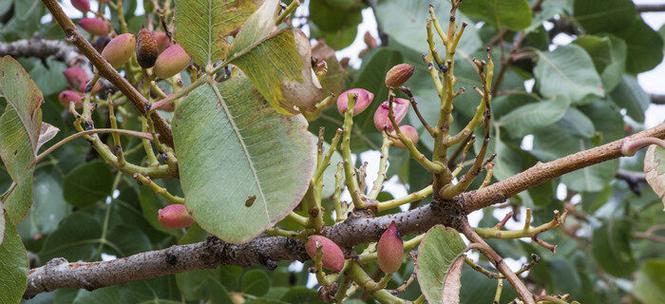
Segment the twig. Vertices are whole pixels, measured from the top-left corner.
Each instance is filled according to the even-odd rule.
[[[483,238],[478,235],[465,219],[461,224],[461,231],[470,241],[479,245],[478,248],[482,250],[483,252],[494,265],[505,277],[515,289],[521,300],[526,304],[536,304],[534,297],[523,282],[517,276],[507,265],[503,260],[503,258],[487,244]]]
[[[662,3],[658,4],[638,4],[636,5],[637,11],[642,13],[647,12],[665,12],[665,3]]]
[[[71,141],[86,135],[104,133],[111,133],[127,135],[146,139],[151,140],[153,139],[152,135],[148,133],[129,130],[117,129],[109,129],[104,128],[100,129],[95,129],[78,132],[67,137],[63,139],[55,144],[51,146],[43,152],[36,156],[33,162],[35,164],[42,160],[49,154]]]
[[[67,44],[66,42],[59,40],[52,40],[37,38],[33,38],[31,39],[25,39],[12,42],[0,42],[0,56],[8,55],[14,57],[35,57],[45,59],[52,56],[56,59],[65,63],[69,66],[78,65],[87,62],[86,58],[80,54],[76,48]]]
[[[90,61],[97,69],[100,75],[107,79],[117,87],[134,105],[140,113],[146,115],[150,107],[149,101],[125,79],[105,60],[101,56],[85,38],[78,33],[76,26],[63,10],[57,0],[41,0],[51,13],[53,17],[64,30],[66,40],[74,44]],[[170,126],[154,111],[150,115],[161,138],[161,141],[165,142],[168,146],[173,147],[173,139]]]

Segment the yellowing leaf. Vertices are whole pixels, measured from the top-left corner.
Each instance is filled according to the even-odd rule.
[[[0,117],[0,158],[12,180],[12,184],[4,194],[0,194],[0,207],[4,207],[9,222],[15,225],[27,214],[32,202],[33,161],[35,157],[35,152],[39,145],[39,141],[41,125],[41,112],[40,108],[43,98],[40,91],[28,74],[18,62],[9,56],[0,58],[0,102],[3,97],[7,105]]]
[[[267,0],[247,21],[238,34],[231,48],[231,62],[239,67],[247,76],[272,107],[280,113],[287,115],[299,113],[301,109],[313,109],[314,104],[321,99],[322,89],[311,67],[311,48],[307,37],[299,30],[291,29],[277,30],[277,26],[275,25],[279,0]]]

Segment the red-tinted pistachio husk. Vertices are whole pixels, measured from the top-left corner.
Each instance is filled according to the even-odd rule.
[[[71,0],[71,3],[75,8],[83,13],[90,11],[90,1],[88,0]]]
[[[60,92],[58,96],[59,101],[64,107],[68,107],[70,102],[72,102],[78,107],[80,106],[84,97],[82,93],[76,91],[70,90],[65,90],[61,92]]]
[[[419,139],[419,135],[417,130],[415,127],[408,125],[403,125],[399,127],[400,132],[409,140],[413,143],[415,144],[417,143]],[[405,146],[402,141],[398,138],[393,139],[393,145],[396,147],[401,148],[405,148]],[[393,136],[398,137],[397,136],[396,132],[393,132]]]
[[[135,49],[136,40],[133,34],[129,33],[125,33],[115,37],[108,43],[104,49],[101,54],[103,58],[107,60],[114,68],[118,68],[125,64],[130,58]]]
[[[136,43],[136,52],[137,60],[140,66],[145,69],[152,67],[154,65],[159,53],[158,45],[153,33],[149,30],[144,28],[139,31],[137,36]]]
[[[386,74],[385,83],[387,87],[392,88],[397,88],[403,85],[407,81],[408,81],[415,71],[415,67],[409,64],[398,64],[391,68]]]
[[[337,100],[337,104],[338,110],[341,114],[345,113],[348,107],[348,95],[353,94],[357,95],[357,96],[353,111],[353,115],[355,116],[363,112],[372,102],[374,98],[374,94],[366,89],[358,88],[354,88],[343,92],[339,96]]]
[[[105,36],[109,34],[111,30],[111,26],[104,20],[100,18],[83,18],[79,21],[79,25],[86,31],[91,34],[99,36]]]
[[[79,67],[70,67],[65,69],[63,73],[66,79],[72,88],[76,89],[80,91],[84,91],[87,83],[90,79],[86,71]]]
[[[305,245],[306,252],[312,259],[316,259],[317,250],[317,246],[321,246],[322,256],[321,260],[323,268],[336,272],[340,272],[344,265],[345,258],[341,248],[331,240],[323,236],[317,235],[311,235],[308,239]]]
[[[155,39],[157,43],[158,51],[160,54],[166,49],[170,46],[172,45],[172,43],[170,39],[166,33],[164,32],[154,32],[153,34]]]
[[[389,118],[389,101],[384,101],[377,109],[374,114],[374,124],[378,131],[382,131],[385,129],[392,130],[393,128],[392,124]],[[407,114],[410,104],[409,100],[404,99],[400,98],[393,98],[393,113],[396,123],[399,124]]]
[[[193,224],[194,220],[189,212],[183,204],[172,204],[158,210],[158,219],[160,223],[164,226],[168,228],[184,228],[189,226]]]
[[[385,273],[392,273],[398,270],[402,264],[404,252],[404,245],[396,226],[394,222],[392,222],[382,235],[377,244],[377,260],[379,268]]]
[[[154,66],[153,71],[159,78],[164,79],[169,78],[175,75],[184,69],[189,65],[191,58],[179,44],[173,44],[161,53],[158,57]]]

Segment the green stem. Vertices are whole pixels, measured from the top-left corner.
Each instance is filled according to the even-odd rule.
[[[345,113],[343,128],[343,136],[341,146],[341,152],[343,160],[346,184],[348,188],[355,208],[358,209],[365,209],[365,204],[361,196],[358,183],[352,161],[350,145],[351,131],[353,127],[353,118],[354,106],[358,95],[349,93],[347,110]]]

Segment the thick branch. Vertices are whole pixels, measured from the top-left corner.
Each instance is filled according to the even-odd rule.
[[[239,245],[228,244],[215,238],[210,238],[206,242],[184,245],[178,245],[162,250],[145,252],[114,260],[99,262],[79,262],[69,263],[62,259],[54,259],[43,266],[29,271],[28,287],[23,297],[30,298],[39,293],[62,288],[82,288],[90,290],[131,281],[142,280],[202,268],[212,268],[222,264],[251,265],[262,265],[272,268],[276,266],[275,262],[282,260],[288,261],[309,259],[304,251],[303,242],[295,239],[282,237],[260,237],[245,244]],[[376,240],[392,221],[399,223],[398,227],[405,235],[424,231],[436,224],[453,224],[453,218],[444,216],[443,213],[459,213],[461,206],[457,204],[458,212],[451,212],[433,204],[406,212],[374,218],[367,217],[362,213],[357,213],[338,225],[325,229],[322,233],[341,245],[347,247]]]
[[[661,105],[665,104],[665,94],[652,94],[650,95],[651,99],[651,103]]]
[[[90,61],[97,69],[100,75],[107,79],[117,87],[134,105],[141,114],[147,114],[150,107],[149,101],[125,79],[105,60],[101,56],[86,39],[79,34],[75,25],[65,13],[56,0],[41,0],[51,13],[53,17],[63,29],[67,40],[74,44]],[[150,114],[159,135],[161,141],[173,147],[173,140],[170,126],[154,111]]]
[[[539,163],[521,173],[508,178],[502,181],[475,191],[468,192],[461,195],[461,199],[464,204],[464,208],[467,213],[478,210],[496,203],[500,203],[522,191],[543,183],[549,180],[573,171],[622,156],[621,149],[624,141],[628,139],[633,140],[639,138],[650,137],[665,138],[665,124],[661,124],[655,127],[592,149],[584,150],[550,162],[544,163]]]
[[[69,45],[63,41],[57,40],[51,40],[36,38],[31,39],[25,39],[12,42],[0,42],[0,56],[8,55],[14,57],[35,57],[44,59],[52,56],[56,59],[64,62],[70,66],[77,65],[87,61],[85,57],[81,55],[75,47]]]
[[[665,3],[660,3],[662,4],[640,4],[636,5],[637,10],[640,12],[665,12]]]

